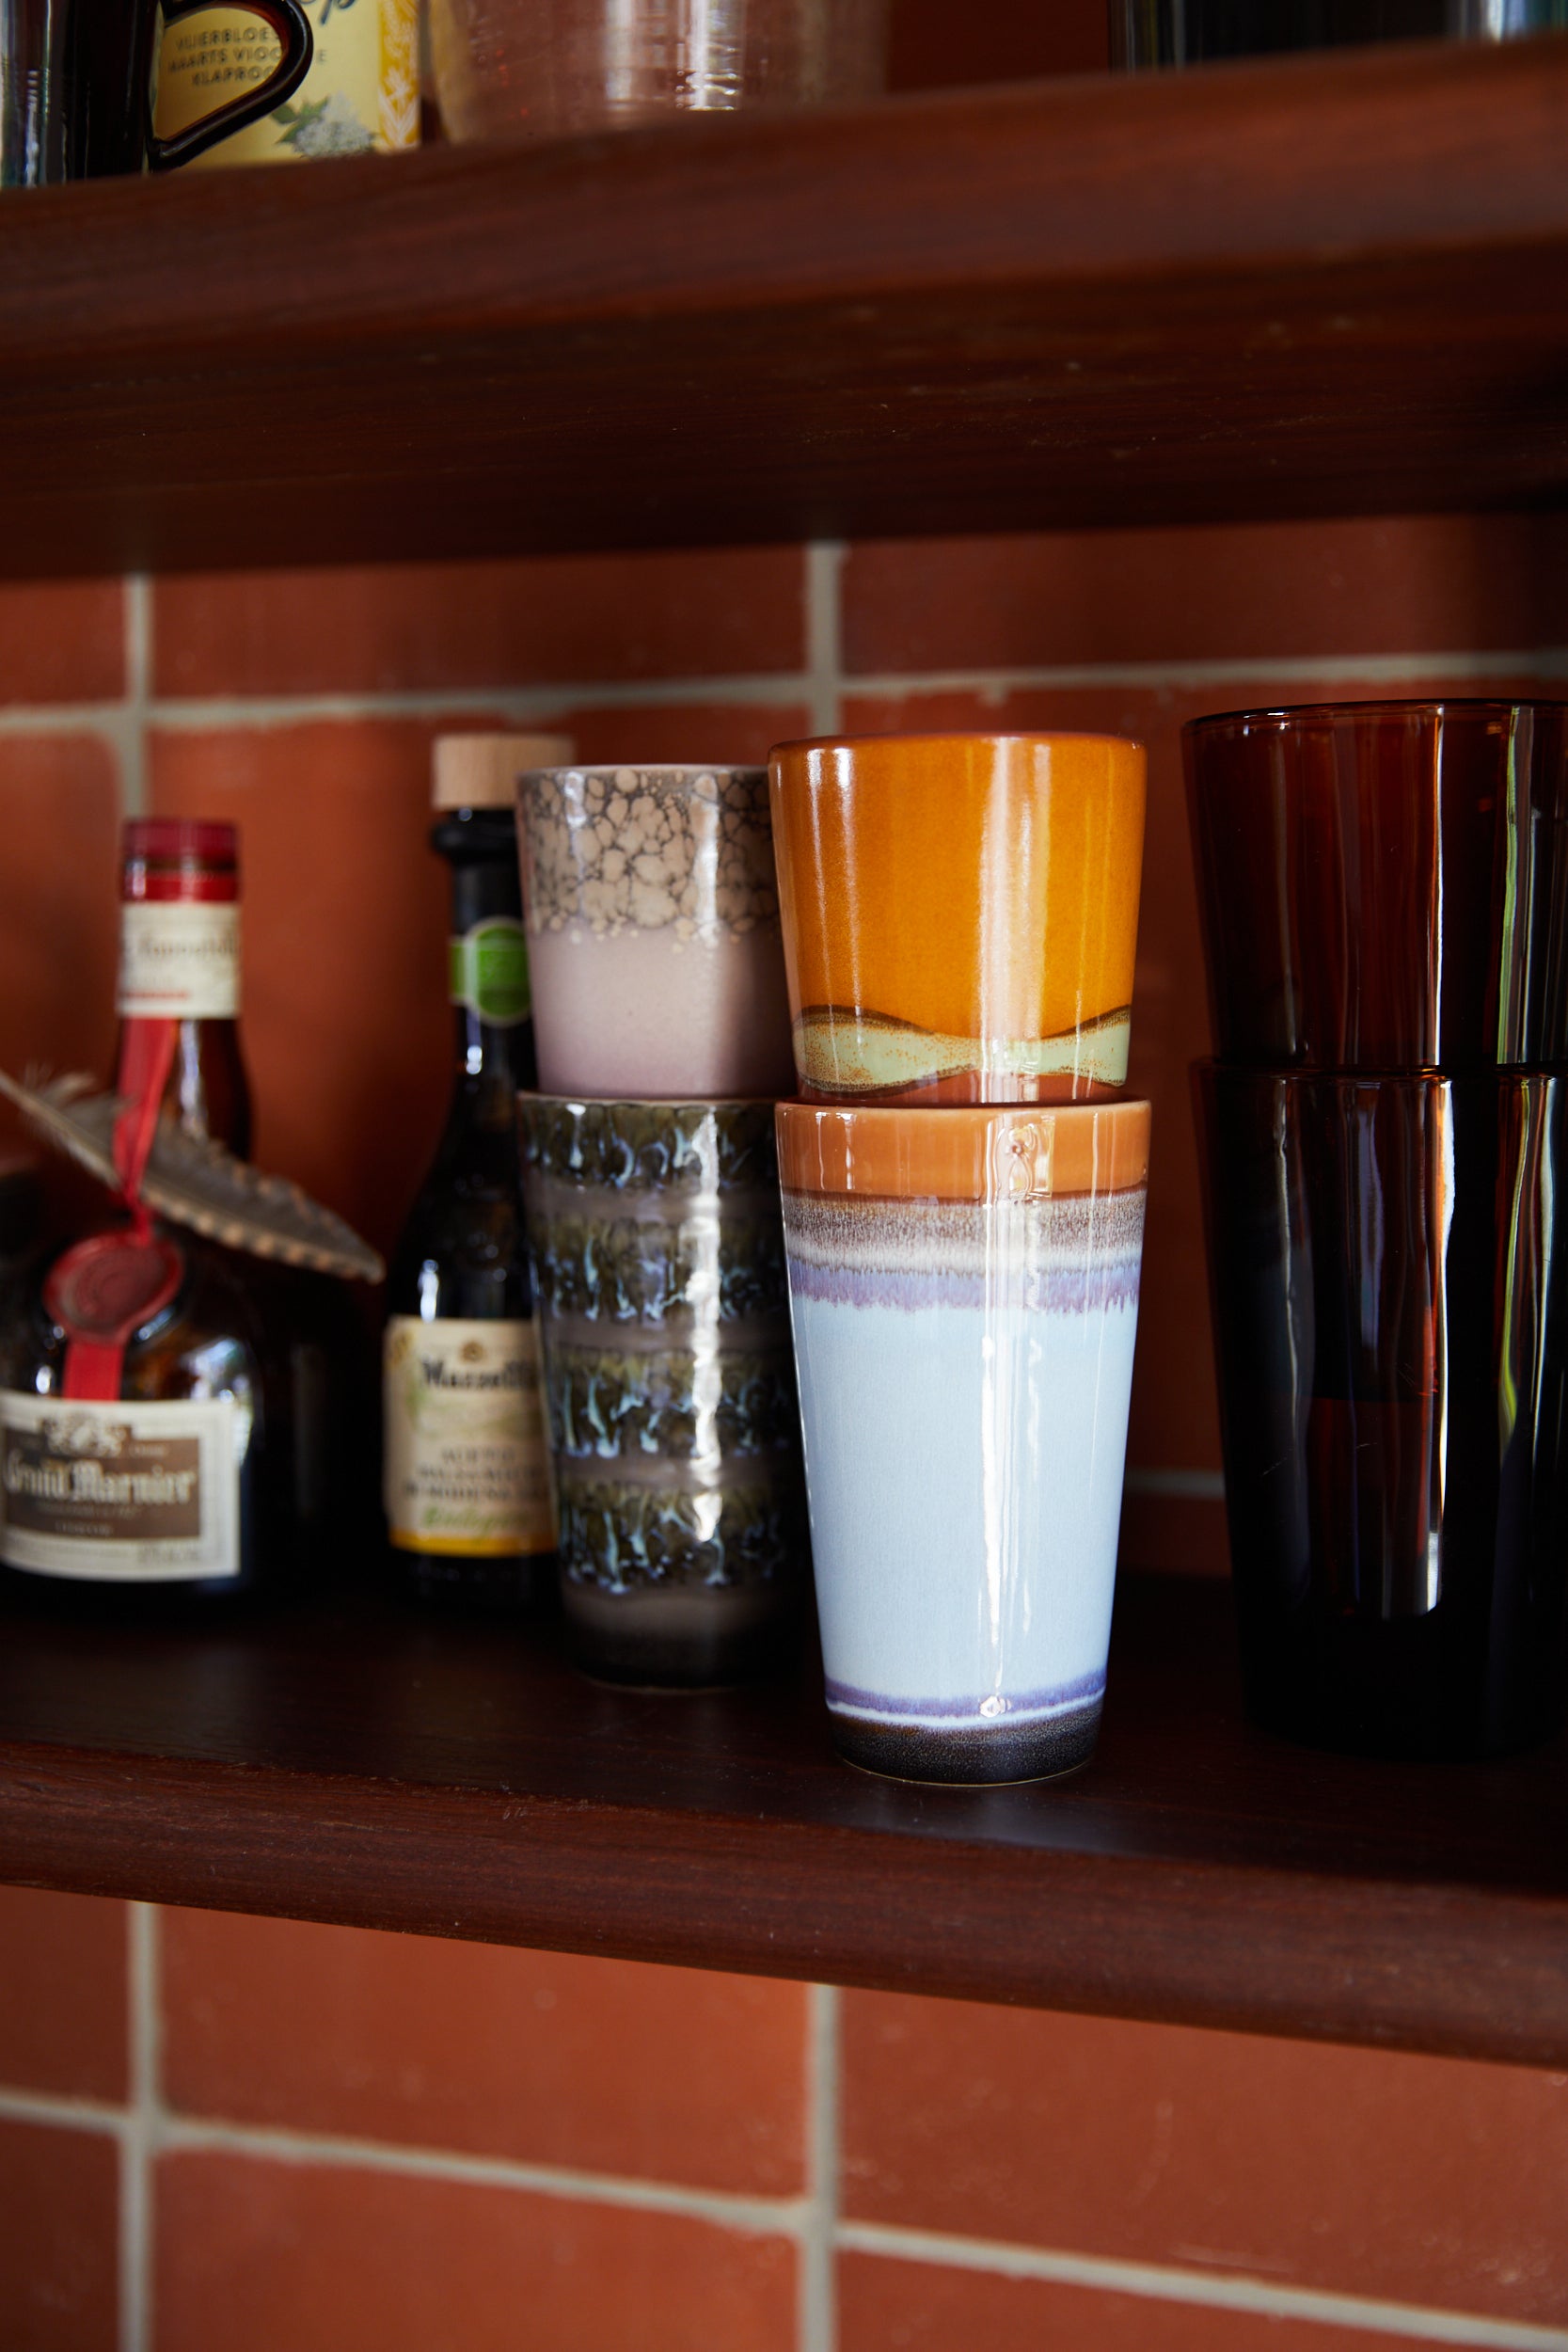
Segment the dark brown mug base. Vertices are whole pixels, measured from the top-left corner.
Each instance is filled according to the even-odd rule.
[[[649,1690],[706,1690],[751,1681],[780,1667],[791,1655],[800,1616],[792,1594],[774,1585],[725,1587],[678,1585],[613,1594],[562,1578],[562,1613],[574,1660],[581,1671],[597,1680]]]
[[[889,1724],[829,1709],[832,1739],[841,1757],[859,1768],[883,1776],[919,1782],[977,1786],[1041,1780],[1075,1772],[1090,1760],[1096,1745],[1102,1704],[1099,1698],[1047,1719],[1011,1723],[1005,1717],[992,1724],[941,1728],[918,1724]]]

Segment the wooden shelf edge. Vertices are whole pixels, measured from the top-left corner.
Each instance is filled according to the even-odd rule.
[[[1560,38],[1481,50],[1436,44],[1147,76],[1105,76],[899,99],[849,113],[712,119],[533,149],[455,149],[399,157],[11,193],[0,199],[0,411],[9,460],[0,500],[0,569],[24,574],[318,562],[1554,503],[1568,492],[1568,415],[1560,359],[1568,330],[1568,46]]]
[[[1568,2066],[1568,1900],[1298,1872],[997,1848],[983,1855],[887,1832],[577,1804],[500,1791],[420,1788],[350,1776],[304,1774],[13,1743],[0,1747],[0,1876],[10,1883],[881,1989],[1405,2049],[1543,2067]]]

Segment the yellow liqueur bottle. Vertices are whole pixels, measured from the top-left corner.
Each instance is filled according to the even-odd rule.
[[[418,0],[303,0],[315,44],[310,68],[296,94],[260,120],[237,129],[193,161],[188,169],[265,162],[291,162],[409,148],[419,143]],[[275,69],[280,50],[277,36],[253,13],[218,5],[169,24],[159,51],[154,122],[159,136],[170,138],[226,101],[261,83]]]

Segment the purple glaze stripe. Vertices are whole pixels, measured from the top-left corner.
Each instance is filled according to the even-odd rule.
[[[1000,1723],[1014,1715],[1040,1716],[1102,1697],[1107,1679],[1102,1670],[1055,1689],[1013,1695],[988,1693],[984,1699],[899,1699],[827,1679],[825,1685],[829,1708],[890,1718],[957,1722]],[[994,1710],[997,1696],[1003,1699],[1000,1712]]]
[[[1135,1306],[1139,1298],[1139,1257],[1102,1258],[1085,1263],[1027,1267],[1005,1264],[990,1279],[983,1271],[952,1268],[899,1269],[871,1265],[827,1265],[797,1256],[785,1242],[790,1287],[793,1295],[839,1305],[889,1308],[911,1313],[941,1307],[980,1310],[1001,1306],[1067,1315]]]

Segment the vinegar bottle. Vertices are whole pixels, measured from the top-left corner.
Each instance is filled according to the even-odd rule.
[[[568,763],[575,754],[566,738],[460,736],[436,740],[432,844],[451,866],[451,998],[454,1010],[455,1067],[451,1106],[436,1155],[391,1260],[384,1348],[384,1499],[388,1537],[405,1586],[420,1598],[502,1609],[526,1607],[546,1587],[556,1538],[538,1346],[524,1248],[515,1096],[536,1081],[514,811],[515,778],[525,768]]]

